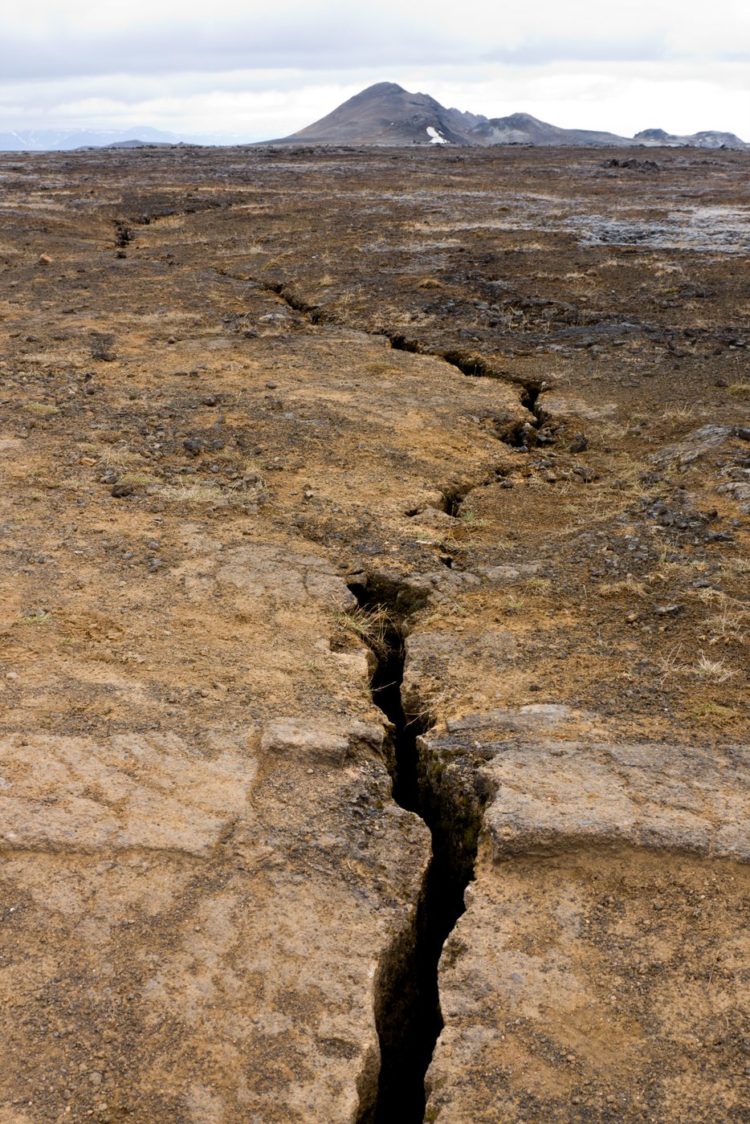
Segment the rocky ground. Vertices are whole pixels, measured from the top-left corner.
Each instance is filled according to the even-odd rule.
[[[1,621],[0,1124],[61,1121],[217,1122],[750,1121],[748,682],[750,475],[750,197],[747,153],[656,150],[624,162],[609,152],[509,149],[481,151],[143,150],[0,157],[0,459]]]

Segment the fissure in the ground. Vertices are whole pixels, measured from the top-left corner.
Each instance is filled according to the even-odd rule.
[[[371,683],[372,698],[391,724],[392,755],[390,764],[394,799],[402,807],[421,816],[431,831],[432,858],[423,884],[414,929],[398,941],[386,963],[381,967],[375,1013],[382,1057],[376,1102],[363,1106],[359,1124],[422,1124],[425,1110],[425,1077],[443,1022],[439,1005],[438,966],[443,945],[464,910],[464,890],[473,876],[481,809],[479,805],[452,807],[449,797],[432,785],[420,759],[419,739],[430,727],[430,718],[405,711],[402,695],[404,667],[404,617],[415,606],[404,601],[404,589],[378,581],[351,587],[363,611],[372,622],[371,646],[377,660]]]
[[[527,449],[538,444],[546,445],[553,443],[553,438],[545,428],[547,416],[538,403],[543,387],[542,382],[519,382],[521,389],[520,402],[528,411],[530,416],[527,420],[498,426],[497,438],[513,448]],[[497,369],[481,355],[453,349],[435,350],[400,333],[387,333],[387,339],[394,350],[410,353],[433,355],[443,360],[468,377],[495,379],[506,382],[517,382],[507,371]],[[288,307],[305,315],[312,324],[337,323],[336,318],[319,307],[309,303],[282,282],[261,281],[263,287],[281,298]],[[381,335],[380,331],[374,332],[363,329],[370,334]]]

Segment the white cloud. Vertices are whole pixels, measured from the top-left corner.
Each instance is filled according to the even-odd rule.
[[[563,127],[607,129],[627,136],[647,127],[662,127],[676,133],[693,132],[707,127],[734,131],[750,140],[750,94],[746,64],[738,63],[649,62],[631,63],[551,63],[536,67],[498,67],[469,86],[464,82],[455,83],[436,75],[429,91],[443,103],[472,109],[490,116],[501,116],[521,110]]]

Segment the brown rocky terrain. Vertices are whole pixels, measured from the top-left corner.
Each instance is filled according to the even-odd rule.
[[[747,153],[651,150],[648,161],[605,151],[533,150],[142,150],[0,157],[0,356],[1,730],[0,1122],[213,1122],[750,1121],[748,682],[750,475],[750,197]]]

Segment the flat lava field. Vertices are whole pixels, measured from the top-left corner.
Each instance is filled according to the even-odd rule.
[[[173,148],[0,156],[0,841],[0,1124],[95,1121],[147,1124],[459,1124],[749,1121],[750,694],[750,154],[718,150],[434,149],[341,150]]]

